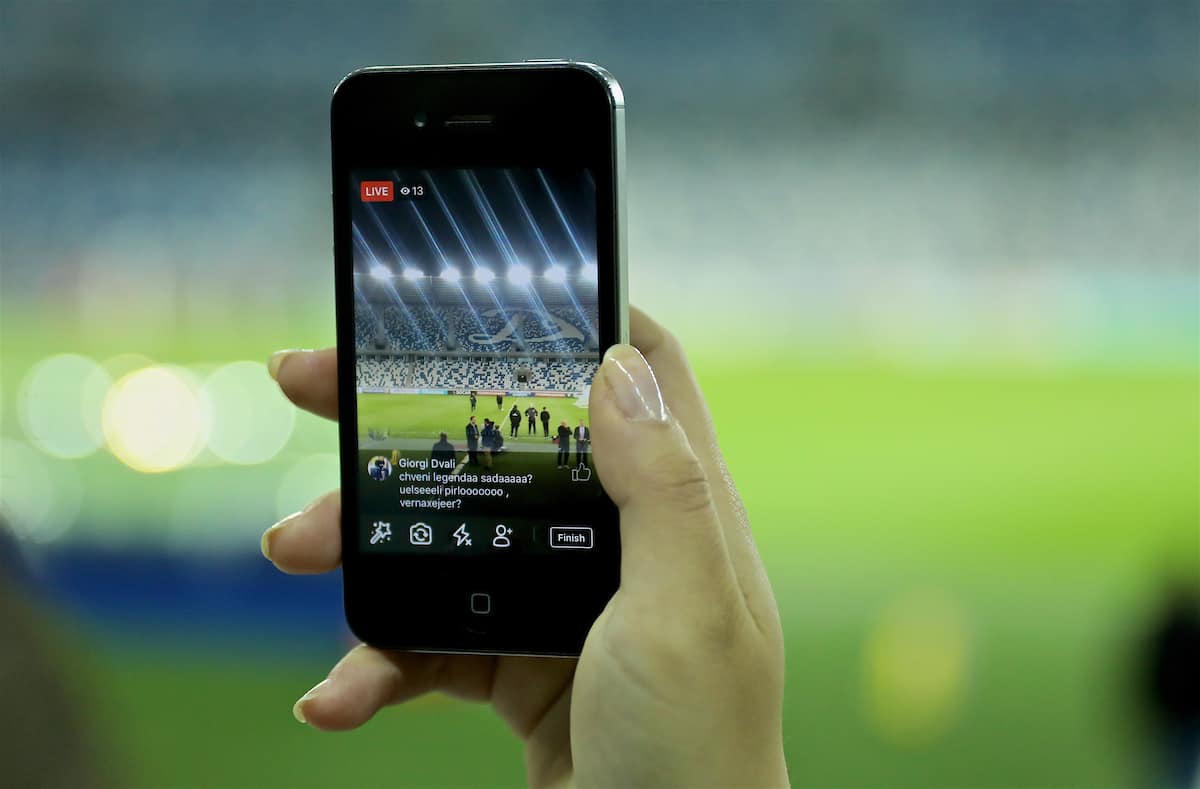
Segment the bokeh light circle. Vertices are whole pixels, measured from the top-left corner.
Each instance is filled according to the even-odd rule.
[[[62,458],[78,458],[86,456],[100,448],[104,439],[101,427],[101,410],[105,396],[112,382],[106,370],[97,362],[84,356],[73,354],[62,354],[46,358],[34,365],[22,381],[17,398],[18,419],[30,443],[47,454]]]
[[[201,401],[208,413],[209,431],[207,443],[209,450],[218,457],[228,462],[244,465],[262,463],[276,456],[290,438],[295,424],[295,410],[268,375],[262,362],[239,361],[222,366],[209,376],[200,390]]]
[[[942,593],[929,591],[906,594],[893,601],[882,611],[871,632],[866,646],[864,686],[867,715],[878,733],[896,745],[919,746],[938,740],[953,726],[964,703],[969,670],[970,639],[966,613],[954,599]]]
[[[193,378],[186,370],[167,366],[153,366],[133,371],[120,379],[110,388],[102,409],[102,429],[109,449],[119,460],[137,471],[153,473],[176,469],[188,463],[201,451],[207,438],[207,422]]]
[[[73,524],[79,512],[82,495],[82,487],[72,463],[49,460],[26,443],[0,437],[0,518],[18,538],[39,543],[50,542],[62,536]]]

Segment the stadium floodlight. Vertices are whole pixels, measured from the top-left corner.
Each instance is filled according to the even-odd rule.
[[[507,277],[512,284],[519,286],[527,285],[530,283],[532,275],[528,267],[519,263],[515,263],[509,266]]]
[[[480,266],[475,269],[474,278],[480,283],[486,285],[495,279],[495,274],[489,269]]]
[[[544,277],[550,282],[557,284],[561,284],[565,283],[567,276],[566,271],[561,265],[553,264],[546,271]]]
[[[385,281],[391,278],[391,273],[387,267],[380,263],[375,263],[371,265],[369,273],[372,278],[381,281]]]
[[[413,266],[409,266],[404,269],[403,275],[405,279],[414,282],[420,279],[423,275],[419,268]]]
[[[448,266],[440,273],[440,277],[444,280],[450,283],[458,283],[461,278],[461,274],[459,270],[453,266]]]
[[[582,266],[581,273],[582,279],[588,282],[596,283],[598,280],[598,267],[596,263],[586,263]]]

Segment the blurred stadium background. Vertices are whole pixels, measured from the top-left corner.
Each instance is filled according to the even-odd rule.
[[[1145,646],[1168,585],[1200,577],[1200,26],[1195,2],[508,3],[145,3],[0,0],[0,498],[3,502],[0,784],[173,786],[518,785],[524,779],[518,745],[485,710],[433,697],[389,713],[356,734],[324,736],[293,722],[289,707],[345,647],[337,578],[282,578],[257,553],[263,528],[336,484],[335,427],[288,408],[262,369],[271,350],[332,343],[327,114],[331,86],[356,65],[569,56],[604,63],[622,80],[629,107],[632,299],[675,329],[692,353],[776,589],[789,645],[785,740],[795,783],[828,786],[1121,786],[1157,784],[1155,731],[1144,704]]]

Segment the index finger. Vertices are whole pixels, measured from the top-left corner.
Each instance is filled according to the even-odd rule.
[[[279,384],[282,391],[294,404],[317,415],[336,420],[338,415],[337,370],[337,355],[335,347],[319,350],[291,350],[279,351],[272,355],[268,363],[268,371]]]

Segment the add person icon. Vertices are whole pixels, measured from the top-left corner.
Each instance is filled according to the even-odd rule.
[[[495,537],[493,538],[492,545],[495,548],[509,548],[511,544],[510,536],[514,530],[502,524],[498,524],[495,529]]]

